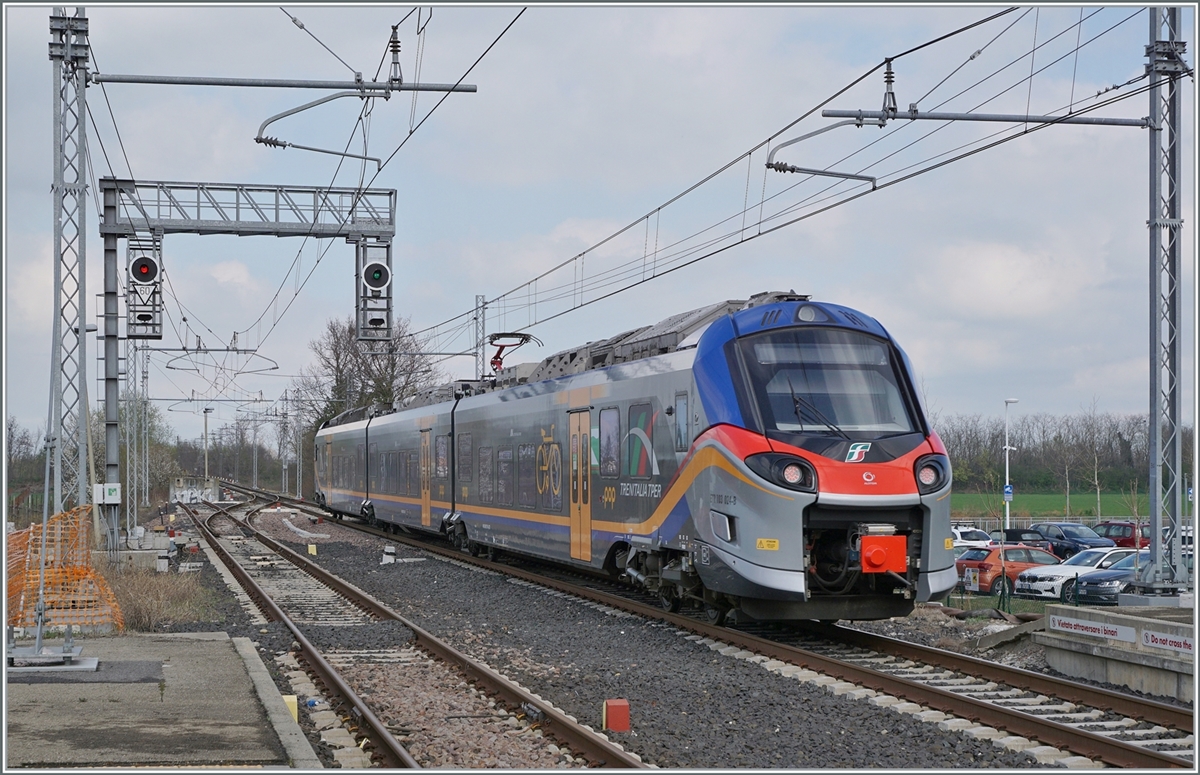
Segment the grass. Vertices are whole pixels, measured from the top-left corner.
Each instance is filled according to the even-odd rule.
[[[1133,513],[1127,496],[1117,493],[1102,493],[1100,499],[1100,520],[1097,520],[1096,493],[1071,493],[1071,518],[1090,518],[1090,523],[1111,518],[1129,518]],[[1011,515],[1015,517],[1032,518],[1066,518],[1066,499],[1064,493],[1024,493],[1016,492],[1010,506]],[[954,519],[1003,516],[1004,504],[999,494],[989,494],[953,492],[951,496],[951,511]],[[1139,492],[1137,513],[1144,516],[1149,512],[1148,495]]]
[[[98,568],[114,593],[122,612],[127,630],[147,632],[155,631],[164,625],[182,621],[202,621],[214,618],[213,594],[201,585],[199,574],[161,573],[153,570],[102,564]]]
[[[955,589],[943,603],[947,607],[970,611],[1001,607],[1001,601],[999,596],[989,595]],[[1041,599],[1035,600],[1012,597],[1005,601],[1004,610],[1014,614],[1044,614],[1047,604],[1059,604],[1058,600]]]

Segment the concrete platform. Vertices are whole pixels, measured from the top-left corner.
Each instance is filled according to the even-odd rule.
[[[98,670],[82,672],[6,671],[6,713],[5,768],[186,767],[236,766],[317,769],[322,766],[289,711],[250,641],[218,633],[148,634],[76,638],[84,656],[98,659]]]
[[[1085,607],[1050,605],[1046,607],[1045,631],[1032,634],[1034,642],[1044,647],[1047,663],[1053,669],[1070,676],[1122,686],[1153,695],[1189,701],[1194,700],[1194,653],[1195,649],[1194,610],[1175,607]]]

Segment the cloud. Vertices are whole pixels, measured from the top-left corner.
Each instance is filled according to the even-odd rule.
[[[225,286],[231,286],[241,293],[257,292],[259,289],[258,284],[252,277],[249,270],[245,264],[239,261],[223,261],[212,266],[209,270],[209,274],[219,284]]]

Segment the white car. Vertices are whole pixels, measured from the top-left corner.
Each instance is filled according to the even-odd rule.
[[[1092,572],[1106,569],[1136,551],[1131,547],[1103,547],[1083,550],[1059,564],[1029,568],[1018,575],[1013,593],[1016,597],[1030,599],[1055,599],[1067,604],[1075,603],[1075,587],[1077,578]]]
[[[972,526],[953,526],[951,530],[953,535],[953,547],[958,548],[962,547],[973,548],[986,548],[997,544],[986,532]]]

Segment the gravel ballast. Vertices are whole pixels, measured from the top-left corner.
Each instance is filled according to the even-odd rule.
[[[631,731],[609,736],[659,767],[900,768],[1000,767],[1007,768],[1037,766],[1029,757],[1003,749],[862,701],[829,694],[825,689],[772,673],[756,664],[723,655],[663,624],[651,622],[509,580],[500,575],[439,559],[403,545],[396,545],[397,563],[380,565],[386,540],[359,535],[341,541],[344,529],[327,523],[319,529],[331,538],[317,541],[317,562],[393,607],[398,613],[489,665],[596,729],[601,729],[602,706],[605,699],[627,699],[631,708]],[[298,547],[295,537],[273,531],[276,537]]]

